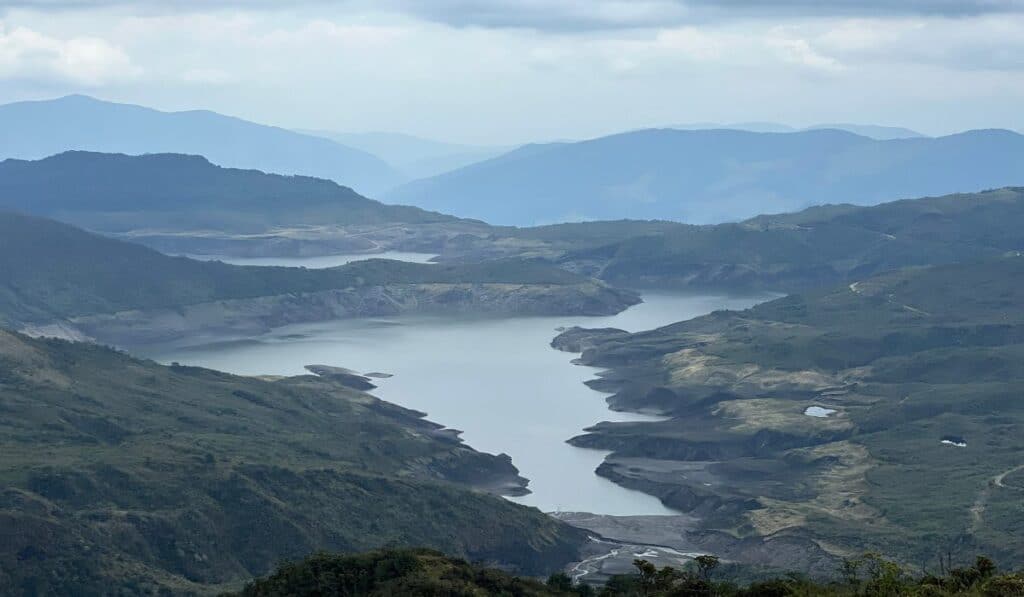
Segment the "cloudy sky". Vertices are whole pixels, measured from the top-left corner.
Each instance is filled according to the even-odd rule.
[[[0,0],[0,103],[77,93],[171,110],[204,108],[281,126],[349,131],[397,131],[456,141],[495,144],[592,136],[632,128],[691,122],[773,121],[801,125],[823,122],[851,122],[909,126],[934,135],[987,126],[1024,130],[1024,0],[395,0],[13,0]]]

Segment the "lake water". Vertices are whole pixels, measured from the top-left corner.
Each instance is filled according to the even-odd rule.
[[[147,355],[159,361],[198,365],[239,374],[303,375],[305,365],[320,364],[344,367],[363,372],[384,372],[395,376],[377,381],[375,395],[392,402],[428,413],[430,420],[462,431],[466,442],[478,450],[509,454],[534,493],[514,500],[548,511],[580,511],[617,515],[671,514],[656,498],[620,487],[593,474],[606,452],[571,447],[565,441],[600,421],[626,421],[650,419],[643,415],[608,411],[603,395],[582,384],[595,375],[595,369],[570,364],[577,355],[557,351],[548,346],[559,326],[616,327],[632,331],[650,329],[724,308],[742,309],[769,297],[644,293],[644,303],[610,317],[527,317],[461,320],[424,316],[366,320],[346,320],[284,327],[247,341],[156,351]]]
[[[378,258],[420,263],[429,263],[437,254],[393,251],[371,254],[364,253],[356,254],[344,254],[309,257],[241,257],[210,255],[185,255],[193,259],[207,261],[215,260],[236,265],[266,266],[303,267],[311,269],[320,269],[340,266],[352,262]]]

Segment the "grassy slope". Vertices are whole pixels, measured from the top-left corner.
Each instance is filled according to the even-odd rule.
[[[0,331],[0,530],[0,593],[94,592],[112,586],[144,588],[156,585],[202,590],[265,573],[282,558],[300,557],[316,549],[359,550],[390,544],[431,546],[457,555],[512,565],[530,573],[551,569],[573,558],[583,534],[534,510],[463,488],[458,482],[510,474],[508,461],[481,453],[433,433],[437,427],[413,413],[313,376],[270,381],[238,377],[203,369],[161,366],[96,346],[36,340]]]
[[[616,367],[610,378],[618,381],[620,406],[662,408],[680,416],[668,423],[608,426],[576,442],[614,448],[621,454],[711,462],[714,488],[684,482],[647,486],[649,491],[703,514],[711,525],[738,534],[808,534],[835,553],[848,554],[867,548],[882,549],[911,563],[931,562],[940,551],[992,553],[1004,561],[1024,558],[1019,476],[1024,456],[1019,439],[1024,431],[1024,371],[1017,365],[1024,356],[1024,258],[1010,258],[895,272],[836,289],[780,299],[740,313],[718,313],[645,333],[609,338],[584,355],[589,363]],[[824,419],[802,415],[813,404],[838,411]],[[966,439],[966,449],[940,444],[946,436]]]
[[[369,285],[413,283],[501,283],[572,284],[581,282],[584,278],[539,262],[504,261],[456,266],[444,266],[373,260],[325,270],[276,267],[246,267],[167,256],[140,246],[91,234],[53,221],[35,217],[0,213],[0,320],[31,321],[140,308],[166,308],[214,300],[242,298]]]
[[[641,235],[596,246],[582,231],[565,230],[571,239],[562,262],[576,270],[593,273],[614,284],[641,286],[714,286],[730,288],[766,288],[790,291],[854,280],[903,266],[940,264],[994,256],[1024,248],[1024,188],[1012,188],[978,193],[900,201],[872,207],[841,205],[818,207],[794,214],[759,217],[744,223],[703,226],[650,227]]]

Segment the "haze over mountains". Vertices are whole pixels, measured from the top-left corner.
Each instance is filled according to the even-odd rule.
[[[429,179],[409,183],[387,194],[385,199],[500,224],[527,225],[578,220],[629,219],[662,219],[698,223],[734,221],[761,214],[791,211],[822,203],[850,203],[864,205],[911,197],[973,191],[1024,183],[1024,136],[1007,130],[978,130],[937,138],[876,140],[843,131],[828,129],[788,133],[757,133],[733,130],[693,130],[652,129],[619,134],[581,142],[526,146],[502,156]]]
[[[395,133],[294,132],[205,111],[165,112],[76,95],[47,101],[22,102],[0,106],[0,125],[7,133],[0,141],[0,158],[40,159],[72,149],[131,154],[170,153],[201,155],[216,165],[330,179],[368,196],[502,225],[530,225],[604,219],[659,219],[697,223],[736,221],[761,214],[791,211],[817,204],[841,202],[868,205],[891,200],[1024,184],[1024,136],[1007,130],[977,130],[933,139],[906,128],[847,124],[824,124],[802,129],[776,123],[692,124],[627,132],[589,140],[526,145],[515,149],[454,144]]]
[[[303,131],[314,135],[326,137],[344,145],[362,150],[377,156],[387,162],[409,179],[428,177],[498,156],[513,148],[504,146],[480,146],[459,144],[433,140],[400,133],[379,132],[349,133],[322,131]]]
[[[380,158],[324,138],[306,135],[276,127],[258,124],[204,110],[177,112],[163,112],[140,106],[107,102],[80,95],[73,95],[52,100],[20,102],[0,106],[0,158],[38,159],[69,150],[85,150],[125,154],[178,153],[201,155],[221,166],[257,169],[274,173],[307,175],[339,181],[366,194],[374,194],[398,182],[401,176]]]
[[[774,122],[742,122],[738,123],[693,123],[672,125],[666,128],[682,130],[698,130],[719,129],[740,130],[752,132],[773,133],[788,133],[813,130],[831,129],[842,130],[863,136],[879,140],[886,140],[906,138],[918,138],[926,135],[904,127],[899,127],[845,123],[824,123],[801,128]]]

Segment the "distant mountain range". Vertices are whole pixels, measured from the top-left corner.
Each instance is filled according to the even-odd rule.
[[[758,133],[734,130],[696,130],[652,129],[619,134],[587,141],[526,146],[496,158],[405,185],[385,195],[386,200],[484,220],[494,224],[529,225],[568,221],[615,219],[662,219],[704,224],[740,220],[760,214],[791,211],[818,204],[840,202],[867,205],[908,197],[964,192],[1024,184],[1024,136],[1007,130],[977,130],[944,137],[878,140],[840,130],[826,129],[787,133]]]
[[[306,133],[325,137],[347,146],[359,149],[377,156],[384,160],[410,180],[432,176],[495,157],[514,148],[506,146],[479,146],[458,144],[428,139],[400,133],[377,132],[355,133],[344,133],[324,131],[299,131]]]
[[[402,175],[381,159],[364,151],[343,145],[328,139],[255,123],[208,111],[163,112],[140,106],[107,102],[80,95],[74,95],[52,100],[21,102],[0,106],[0,158],[38,159],[69,150],[84,150],[125,154],[178,153],[201,155],[221,166],[257,169],[272,173],[308,175],[334,180],[372,196],[401,181]]]
[[[0,163],[0,209],[46,216],[97,230],[116,232],[144,228],[261,232],[270,228],[301,225],[333,226],[362,224],[417,223],[451,221],[455,219],[415,208],[381,204],[329,180],[300,176],[287,176],[216,166],[203,157],[175,154],[128,155],[73,151],[34,161],[8,159]]]
[[[742,122],[729,124],[715,123],[695,123],[671,125],[667,128],[682,130],[700,130],[717,129],[740,130],[752,132],[773,133],[788,133],[804,131],[830,129],[841,130],[878,140],[885,140],[926,137],[926,135],[904,127],[898,127],[844,123],[825,123],[802,128],[789,126],[785,124],[769,122]]]

